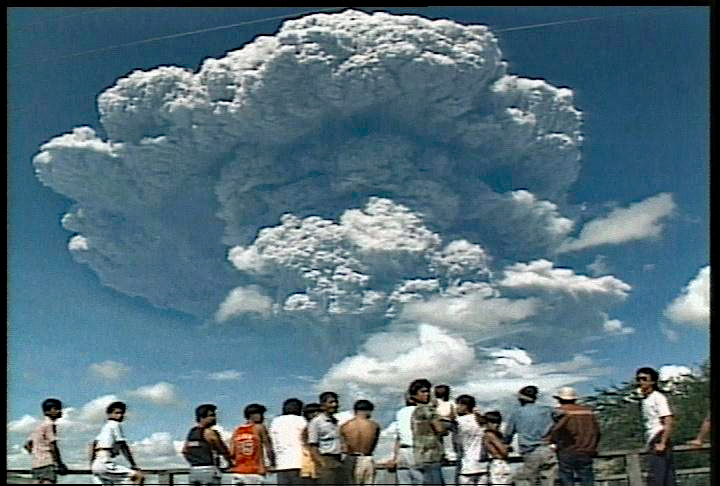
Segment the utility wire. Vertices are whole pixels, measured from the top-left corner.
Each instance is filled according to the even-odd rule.
[[[162,40],[184,37],[210,32],[223,30],[301,15],[313,13],[318,13],[347,7],[330,7],[320,9],[308,10],[282,15],[268,17],[202,29],[191,31],[155,37],[88,50],[78,52],[68,55],[42,60],[37,62],[57,62],[91,54],[132,46],[155,42]],[[599,16],[549,22],[512,27],[498,29],[490,28],[491,32],[501,33],[535,29],[558,25],[590,22],[610,19],[644,15],[646,16],[670,13],[676,9],[671,7],[662,11],[655,10],[626,13],[622,13],[614,15]],[[56,19],[93,13],[103,10],[109,10],[116,7],[98,8],[90,11],[58,17]]]
[[[85,55],[131,46],[154,42],[161,40],[184,37],[209,32],[229,29],[237,27],[292,17],[292,16],[323,12],[346,7],[328,7],[328,8],[309,10],[263,18],[247,21],[185,32],[155,37],[93,49],[55,58],[52,60],[59,61]]]
[[[586,17],[578,19],[565,20],[543,23],[499,29],[489,29],[495,33],[535,29],[549,26],[560,25],[575,23],[580,23],[626,17],[644,15],[659,15],[671,12],[674,9],[670,8],[663,11],[653,11],[637,12],[612,15],[590,17]]]

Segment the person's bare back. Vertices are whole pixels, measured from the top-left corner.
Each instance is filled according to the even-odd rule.
[[[347,449],[347,453],[351,454],[353,453],[367,455],[372,455],[378,440],[380,429],[379,425],[374,420],[363,417],[356,416],[356,417],[342,425],[340,432],[343,438]]]

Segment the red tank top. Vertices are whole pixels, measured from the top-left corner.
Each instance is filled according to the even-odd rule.
[[[262,446],[259,434],[254,424],[248,424],[237,427],[233,434],[232,438],[234,466],[230,471],[238,474],[259,474],[263,475],[267,472],[264,464]]]

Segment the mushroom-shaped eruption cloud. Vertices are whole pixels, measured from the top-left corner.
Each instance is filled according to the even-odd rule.
[[[219,59],[206,59],[196,73],[181,67],[165,66],[129,74],[98,96],[100,120],[108,139],[102,140],[91,127],[79,127],[44,144],[34,160],[37,176],[45,185],[77,202],[63,219],[64,227],[75,234],[69,247],[74,256],[99,274],[103,283],[125,293],[143,297],[153,304],[203,316],[211,316],[231,289],[256,284],[255,272],[240,271],[228,264],[227,253],[233,247],[251,248],[261,228],[277,226],[288,212],[299,221],[312,217],[335,221],[351,208],[363,208],[375,196],[420,215],[429,231],[447,240],[479,245],[498,258],[537,258],[565,239],[573,224],[557,211],[579,171],[581,118],[570,90],[508,74],[496,38],[487,27],[419,17],[349,10],[334,14],[316,14],[285,22],[274,36],[262,36]],[[277,309],[313,306],[302,296],[276,295]],[[372,252],[380,232],[351,236],[364,252]],[[376,297],[368,287],[356,308],[372,308]],[[351,265],[339,270],[345,277],[363,279],[363,273]]]

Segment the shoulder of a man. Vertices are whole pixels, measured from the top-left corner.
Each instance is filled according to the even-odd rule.
[[[662,416],[669,414],[670,410],[669,402],[666,395],[661,392],[656,390],[647,398],[651,400],[651,404],[657,407]]]
[[[429,420],[435,417],[439,417],[439,414],[437,412],[436,407],[430,404],[425,404],[416,406],[413,412],[413,416],[417,419],[422,420]]]

